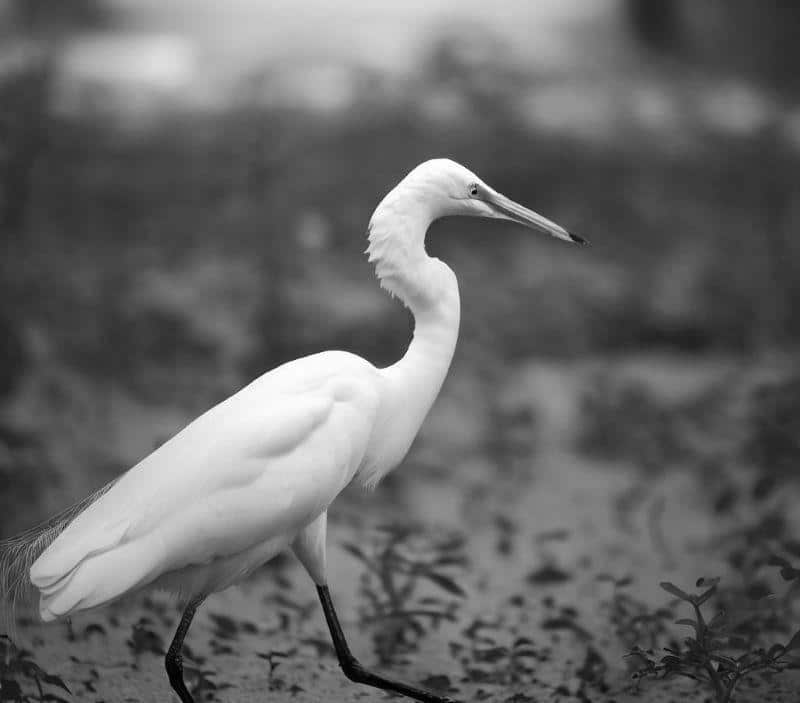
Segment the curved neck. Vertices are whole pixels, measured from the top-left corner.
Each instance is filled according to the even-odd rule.
[[[408,288],[414,290],[414,294],[407,297],[398,296],[411,311],[414,318],[414,330],[412,339],[404,356],[397,362],[385,370],[390,376],[400,376],[405,384],[414,384],[418,381],[423,381],[433,396],[431,403],[437,394],[447,372],[455,350],[460,325],[460,301],[457,281],[454,273],[443,261],[427,257],[420,268],[427,271],[430,278],[423,282],[415,281],[408,284]]]
[[[427,260],[438,269],[443,279],[450,282],[440,287],[441,297],[424,300],[418,299],[410,305],[415,321],[413,337],[404,356],[392,365],[380,370],[386,384],[376,426],[387,431],[376,432],[377,442],[370,447],[368,467],[362,474],[362,481],[368,486],[374,486],[383,476],[400,463],[407,453],[423,422],[438,395],[449,368],[457,342],[460,314],[458,288],[454,274],[446,265],[435,259]]]
[[[454,272],[439,259],[429,257],[424,250],[424,229],[421,236],[396,241],[390,238],[380,239],[383,245],[377,249],[371,236],[370,257],[376,263],[376,270],[382,286],[401,299],[414,315],[414,335],[404,356],[394,364],[380,371],[387,384],[377,425],[391,427],[391,431],[379,433],[380,442],[371,448],[373,460],[362,478],[367,485],[373,485],[404,458],[436,398],[449,369],[457,341],[460,319],[460,305],[457,281]],[[413,241],[419,242],[416,246],[406,246]]]
[[[413,338],[404,357],[386,370],[390,377],[403,375],[408,383],[423,375],[430,385],[434,399],[446,374],[455,349],[460,321],[460,304],[458,286],[455,274],[443,261],[429,256],[425,250],[425,236],[432,219],[429,210],[422,206],[414,207],[413,194],[399,193],[397,188],[380,203],[370,222],[368,254],[382,287],[401,300],[413,313],[415,325]]]

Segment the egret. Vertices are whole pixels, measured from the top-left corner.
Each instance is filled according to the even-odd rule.
[[[510,220],[569,242],[585,243],[583,239],[495,191],[464,166],[447,159],[433,159],[418,165],[380,201],[369,222],[367,252],[381,286],[411,309],[415,321],[412,341],[400,361],[382,369],[347,351],[328,351],[293,360],[268,372],[200,416],[104,489],[46,524],[0,544],[0,575],[7,590],[26,579],[38,590],[40,617],[47,622],[100,606],[149,586],[177,593],[185,609],[164,661],[169,682],[183,703],[194,702],[183,680],[181,649],[195,612],[208,595],[225,589],[283,551],[292,550],[315,583],[340,666],[348,679],[426,702],[443,703],[450,700],[373,672],[361,665],[351,653],[331,599],[326,574],[326,531],[328,507],[351,480],[371,487],[403,460],[443,383],[455,349],[460,321],[459,291],[455,274],[444,262],[425,253],[425,236],[431,222],[444,216],[463,215]]]

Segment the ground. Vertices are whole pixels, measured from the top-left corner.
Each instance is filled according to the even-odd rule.
[[[648,649],[650,632],[660,646],[687,629],[670,621],[690,615],[676,606],[661,630],[635,627],[636,603],[652,613],[671,602],[658,583],[669,580],[690,591],[697,578],[719,576],[731,584],[741,577],[730,565],[725,541],[769,512],[763,503],[741,500],[733,511],[719,510],[719,492],[733,473],[715,476],[685,460],[669,470],[644,470],[632,462],[598,457],[584,399],[595,378],[648,378],[655,396],[674,405],[699,398],[733,370],[739,379],[760,377],[759,363],[723,358],[700,364],[696,360],[640,357],[621,360],[595,359],[577,363],[531,362],[508,365],[495,384],[482,385],[463,369],[456,368],[407,462],[371,495],[351,488],[332,509],[329,535],[330,585],[352,647],[363,663],[466,701],[711,701],[711,689],[684,679],[633,680],[637,665],[625,655],[635,643]],[[296,561],[288,557],[270,565],[243,584],[210,598],[202,607],[187,640],[188,678],[199,700],[343,700],[386,697],[384,693],[352,684],[342,676],[331,648],[313,585]],[[175,628],[178,609],[168,597],[156,594],[77,617],[70,623],[44,626],[22,621],[15,636],[44,669],[63,678],[77,700],[159,701],[170,695],[161,655]],[[786,671],[767,680],[755,675],[740,685],[736,701],[790,701],[800,683],[797,671]],[[798,489],[788,486],[777,501],[791,503]],[[628,436],[644,430],[629,418]],[[782,365],[771,360],[771,375]]]

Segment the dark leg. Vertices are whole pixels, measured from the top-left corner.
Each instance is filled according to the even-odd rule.
[[[165,657],[165,667],[172,687],[183,703],[195,703],[185,684],[183,678],[183,661],[181,652],[184,640],[197,609],[202,602],[202,597],[192,601],[187,605],[170,646]]]
[[[355,682],[394,692],[410,697],[423,703],[457,703],[451,699],[436,695],[403,683],[388,679],[367,670],[357,661],[350,651],[333,605],[327,586],[316,586],[340,665],[347,678]]]

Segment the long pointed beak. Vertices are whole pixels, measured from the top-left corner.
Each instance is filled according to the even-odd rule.
[[[554,222],[535,212],[517,203],[497,192],[489,189],[484,196],[484,201],[490,206],[497,216],[517,223],[530,228],[538,229],[559,239],[570,242],[584,245],[588,243],[584,238],[570,232]]]

